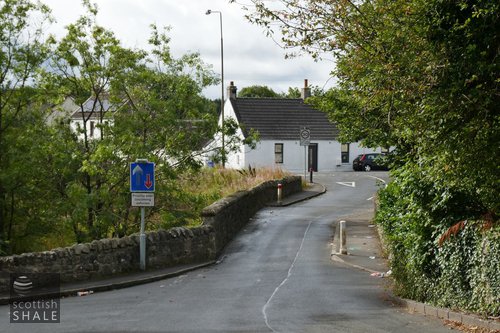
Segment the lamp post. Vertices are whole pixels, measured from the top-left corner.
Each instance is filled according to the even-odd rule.
[[[209,9],[206,11],[206,15],[209,15],[213,13],[218,13],[220,18],[220,24],[221,46],[221,126],[222,130],[221,134],[222,142],[222,167],[225,168],[226,157],[225,148],[224,125],[224,68],[223,45],[223,39],[222,16],[222,11],[214,11]]]

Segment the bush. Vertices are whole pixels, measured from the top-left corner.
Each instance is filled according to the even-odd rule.
[[[500,238],[500,227],[492,221],[486,222],[478,218],[474,198],[464,193],[432,183],[428,183],[418,169],[408,165],[394,173],[394,180],[379,193],[379,206],[376,216],[376,221],[382,228],[388,248],[395,290],[399,296],[444,307],[474,312],[487,316],[500,316]],[[452,225],[465,220],[464,227],[458,229],[440,244],[440,238]]]
[[[481,230],[484,221],[468,221],[467,226],[454,237],[446,242],[438,249],[437,261],[442,272],[435,289],[435,303],[441,306],[457,308],[477,312],[485,315],[498,316],[500,310],[500,227],[496,226],[486,231]]]

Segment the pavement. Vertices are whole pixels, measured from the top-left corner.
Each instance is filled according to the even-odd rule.
[[[390,268],[380,241],[380,235],[376,225],[372,223],[373,212],[365,212],[355,215],[346,217],[346,242],[347,254],[341,254],[339,239],[339,224],[337,223],[332,246],[331,258],[334,262],[364,271],[373,278],[378,278],[387,279],[389,287],[392,280],[390,279],[391,273]],[[390,286],[387,291],[390,301],[399,306],[405,309],[409,312],[441,319],[449,323],[450,328],[453,327],[470,332],[493,332],[500,333],[500,321],[498,318],[492,319],[486,319],[477,315],[464,313],[445,308],[441,308],[407,299],[403,299],[393,295]]]
[[[377,228],[372,222],[373,211],[368,211],[346,217],[347,254],[340,254],[340,247],[338,233],[338,227],[333,239],[331,257],[333,262],[364,271],[375,279],[383,278],[390,281],[390,268],[384,256]],[[60,293],[61,297],[84,296],[96,292],[123,288],[152,282],[174,277],[217,263],[216,260],[188,265],[183,265],[161,269],[133,273],[96,280],[66,283],[61,284]],[[411,312],[439,318],[464,325],[470,329],[480,328],[489,332],[500,332],[500,320],[488,320],[472,315],[435,307],[426,304],[399,298],[390,294],[391,301]],[[306,187],[302,192],[296,193],[285,198],[280,202],[271,202],[267,206],[289,206],[318,196],[326,192],[326,187],[317,183],[308,183]],[[0,294],[0,304],[9,304],[9,297]]]

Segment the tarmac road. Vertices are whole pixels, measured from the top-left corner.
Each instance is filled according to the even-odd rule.
[[[329,191],[320,196],[288,207],[272,207],[261,210],[226,249],[217,264],[173,278],[119,290],[97,293],[84,297],[69,297],[61,300],[61,322],[57,324],[9,324],[9,306],[0,306],[0,331],[5,332],[368,332],[450,332],[440,320],[408,314],[387,300],[386,279],[375,278],[366,272],[331,260],[333,227],[338,220],[371,215],[373,210],[372,196],[377,189],[377,178],[388,179],[385,172],[341,172],[315,175],[315,181],[325,185]]]

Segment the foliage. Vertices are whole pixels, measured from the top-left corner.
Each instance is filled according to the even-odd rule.
[[[483,210],[499,211],[496,195],[500,189],[496,179],[500,169],[495,158],[499,140],[499,114],[495,110],[498,98],[499,4],[488,0],[466,1],[381,1],[312,1],[286,0],[270,3],[256,0],[254,10],[247,16],[252,22],[265,26],[271,34],[279,26],[284,46],[320,57],[324,53],[333,54],[337,60],[336,74],[339,80],[339,88],[318,99],[316,105],[328,112],[343,131],[344,141],[361,140],[367,146],[396,147],[403,160],[417,160],[429,171],[427,175],[430,179],[446,180],[481,198]]]
[[[76,149],[79,168],[74,179],[68,184],[66,193],[74,211],[68,221],[75,233],[76,241],[80,242],[110,236],[123,236],[135,228],[139,213],[130,206],[128,187],[128,163],[139,158],[145,158],[156,163],[156,172],[159,182],[175,177],[177,168],[190,168],[198,165],[193,152],[201,148],[204,140],[215,132],[216,119],[212,104],[201,96],[201,89],[216,82],[212,73],[207,69],[197,54],[187,54],[176,60],[170,53],[168,29],[162,31],[153,25],[150,41],[151,51],[125,49],[111,31],[107,30],[96,23],[97,8],[84,1],[88,13],[67,27],[67,34],[59,43],[51,59],[51,69],[45,73],[45,83],[58,97],[71,96],[77,105],[80,119],[77,135]],[[158,198],[171,188],[159,186]],[[99,130],[92,133],[93,126]]]
[[[32,83],[36,80],[39,66],[46,60],[49,44],[44,41],[42,37],[42,30],[46,23],[50,21],[49,12],[46,7],[27,0],[5,0],[0,3],[0,184],[0,254],[9,251],[12,246],[10,237],[14,231],[14,225],[26,215],[35,215],[37,220],[46,222],[43,216],[39,216],[35,214],[36,208],[30,209],[30,201],[33,200],[33,206],[37,205],[40,193],[38,181],[29,177],[34,174],[40,175],[46,171],[43,164],[29,159],[26,153],[33,149],[35,155],[41,152],[37,146],[37,141],[34,136],[40,133],[42,124],[41,119],[39,92],[34,88]],[[43,229],[45,225],[39,225],[34,234]]]
[[[448,226],[452,225],[458,218],[475,216],[474,205],[468,201],[467,197],[452,190],[444,197],[437,197],[440,193],[417,172],[406,165],[400,173],[405,173],[407,177],[398,176],[379,195],[380,204],[376,217],[377,224],[381,225],[391,254],[390,263],[397,293],[401,296],[446,307],[476,312],[488,316],[497,316],[500,312],[499,304],[500,296],[500,280],[497,273],[500,268],[500,231],[498,224],[487,230],[483,228],[484,222],[468,218],[465,227],[440,245],[438,240]]]
[[[249,97],[254,97],[252,98],[258,97],[262,98],[263,97],[271,98],[275,98],[279,96],[279,94],[277,93],[272,89],[266,86],[255,85],[253,86],[245,87],[240,90],[238,94],[238,97],[242,98]]]
[[[243,169],[237,170],[239,173],[245,176],[250,177],[256,177],[256,169],[251,167],[249,164],[248,169]]]
[[[255,86],[246,87],[242,88],[238,95],[239,98],[293,98],[301,98],[302,94],[300,89],[295,87],[289,87],[287,92],[276,93],[274,90],[266,86],[253,85]],[[316,86],[311,86],[311,96],[320,96],[323,94],[323,90]]]

